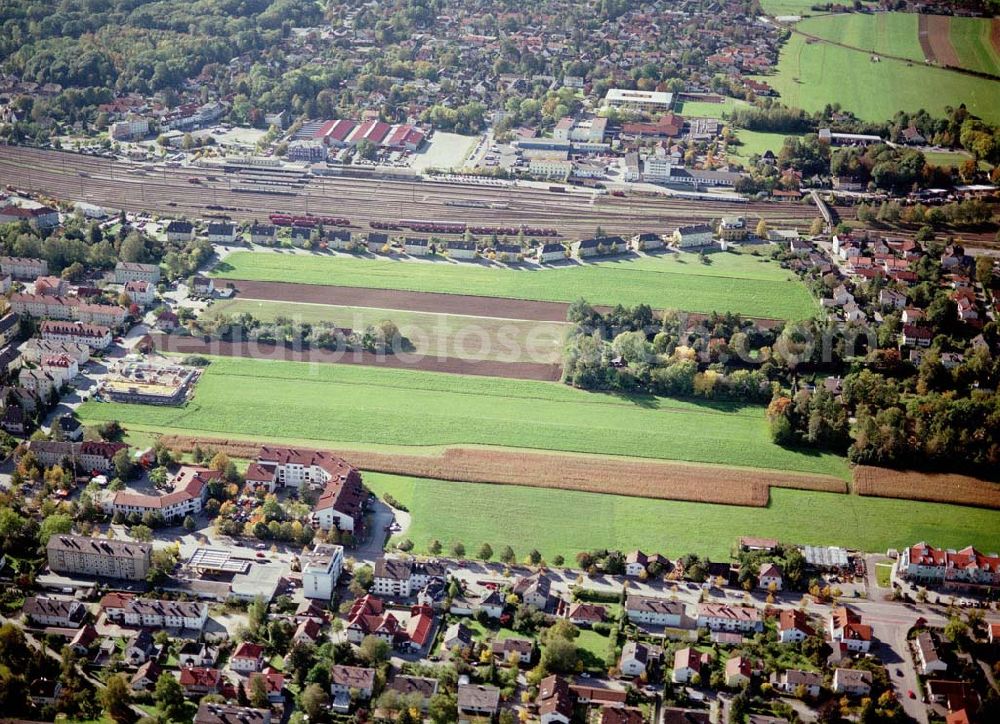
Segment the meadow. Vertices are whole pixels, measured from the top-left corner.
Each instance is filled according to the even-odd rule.
[[[170,408],[87,401],[77,410],[85,422],[118,419],[124,426],[167,433],[245,436],[263,440],[291,438],[316,444],[422,446],[477,445],[674,460],[831,475],[846,479],[849,473],[843,457],[785,449],[771,443],[762,407],[650,397],[587,393],[561,384],[347,365],[301,363],[242,358],[214,358],[196,387],[194,399],[181,408]]]
[[[1000,123],[1000,104],[996,103],[999,82],[914,63],[883,58],[879,63],[872,62],[868,53],[839,47],[823,42],[808,42],[804,36],[793,34],[782,49],[776,75],[760,76],[780,93],[782,103],[811,112],[822,110],[827,104],[837,102],[863,119],[880,122],[891,118],[899,110],[914,112],[922,108],[937,116],[944,116],[946,106],[956,107],[964,102],[971,112],[993,123]]]
[[[578,551],[607,547],[627,551],[637,548],[677,556],[691,551],[718,560],[726,558],[739,535],[768,537],[799,544],[838,545],[877,553],[925,539],[941,546],[957,548],[971,544],[987,551],[1000,549],[1000,512],[941,504],[773,488],[769,507],[759,508],[634,498],[581,492],[450,482],[371,473],[364,474],[365,484],[380,496],[388,492],[411,511],[411,527],[396,538],[412,540],[421,553],[435,537],[447,547],[461,540],[469,551],[476,551],[483,542],[489,542],[495,551],[510,544],[520,559],[535,547],[549,560],[560,554],[570,562]]]
[[[359,330],[384,320],[392,320],[412,343],[416,352],[466,359],[560,363],[567,323],[514,320],[372,308],[248,299],[240,298],[215,303],[208,312],[213,316],[247,313],[262,321],[270,322],[279,317],[286,317],[298,322],[316,324],[324,322]],[[500,342],[509,339],[513,345],[502,348]]]
[[[796,134],[773,133],[752,131],[744,129],[734,129],[737,137],[741,141],[741,145],[732,145],[727,148],[728,156],[746,161],[756,154],[760,155],[770,149],[776,156],[781,149],[787,136]]]
[[[951,44],[958,56],[962,66],[976,71],[990,73],[995,75],[1000,74],[1000,54],[991,42],[990,36],[991,28],[991,23],[996,21],[991,19],[960,17],[949,17],[949,23]]]
[[[924,59],[918,36],[918,15],[914,13],[881,12],[873,14],[843,14],[806,18],[795,25],[795,29],[804,33],[876,53],[895,56],[923,63]]]
[[[763,257],[718,253],[708,255],[706,264],[695,255],[670,253],[656,256],[639,256],[553,268],[493,268],[480,266],[335,255],[280,254],[271,252],[236,252],[225,258],[213,273],[224,278],[284,282],[294,278],[299,283],[565,302],[571,302],[581,297],[594,304],[635,306],[644,303],[660,309],[681,309],[694,312],[730,311],[756,317],[799,319],[811,317],[818,309],[809,292],[792,273]]]

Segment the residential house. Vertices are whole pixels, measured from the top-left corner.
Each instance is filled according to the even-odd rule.
[[[725,667],[725,682],[727,687],[732,688],[737,688],[749,684],[752,674],[752,667],[749,659],[743,656],[736,656],[727,660]]]
[[[631,246],[634,250],[647,252],[661,249],[665,247],[664,239],[660,234],[646,232],[634,235],[630,240]]]
[[[248,677],[248,689],[255,684],[255,681],[259,679],[263,681],[264,687],[269,703],[274,704],[283,704],[284,700],[284,690],[285,678],[283,674],[269,667],[265,667],[263,671],[250,673]]]
[[[294,643],[316,643],[320,637],[321,633],[321,624],[310,618],[299,623],[292,638]]]
[[[155,299],[155,288],[149,282],[138,280],[134,280],[126,283],[124,287],[124,294],[135,304],[142,307],[152,304]]]
[[[660,647],[645,643],[629,640],[624,644],[619,661],[619,670],[623,676],[633,678],[645,675],[652,666],[658,665],[664,653]]]
[[[800,642],[815,634],[814,629],[809,625],[807,616],[803,611],[796,609],[784,609],[779,613],[777,629],[779,643],[795,643]]]
[[[775,690],[791,695],[802,695],[812,698],[816,698],[820,695],[822,684],[822,675],[815,672],[809,672],[796,669],[787,669],[780,674],[776,672],[771,675],[770,682]]]
[[[783,584],[783,573],[781,568],[777,565],[773,563],[763,563],[760,567],[758,577],[758,586],[765,590],[781,591]]]
[[[5,276],[10,276],[16,280],[31,280],[43,276],[48,275],[48,265],[46,260],[33,258],[19,257],[5,257],[0,257],[0,275]]]
[[[503,663],[513,663],[519,665],[525,665],[530,664],[534,651],[534,643],[531,639],[515,637],[502,639],[492,642],[491,648],[493,655]]]
[[[550,675],[542,680],[539,685],[539,692],[535,702],[538,708],[538,714],[541,724],[570,724],[573,718],[575,698],[576,698],[565,679],[555,675]]]
[[[229,661],[230,668],[241,673],[258,672],[262,670],[264,662],[264,648],[259,644],[245,641],[240,644],[235,651]]]
[[[91,624],[87,624],[80,628],[71,640],[69,646],[78,656],[83,657],[87,656],[91,647],[100,637],[95,628]]]
[[[255,222],[250,228],[250,239],[252,244],[263,245],[272,245],[276,242],[277,234],[276,226],[269,224],[259,224]]]
[[[153,285],[157,284],[161,278],[161,271],[158,265],[132,262],[118,262],[115,267],[114,273],[115,283],[124,285],[132,281],[143,281]]]
[[[371,668],[340,665],[331,666],[330,679],[330,689],[333,696],[356,693],[358,700],[367,700],[371,698],[375,677],[375,670]]]
[[[314,599],[329,601],[343,568],[344,552],[343,546],[326,544],[316,544],[311,553],[304,557],[302,564],[303,596]]]
[[[181,647],[178,652],[178,665],[181,667],[213,667],[217,659],[217,650],[211,647],[206,644],[195,641],[186,641]]]
[[[948,667],[946,662],[941,659],[936,643],[930,632],[926,631],[922,631],[915,638],[914,643],[920,668],[920,673],[925,676],[937,673],[941,673],[947,671]]]
[[[872,631],[871,626],[861,623],[861,616],[844,605],[833,609],[829,618],[828,625],[831,641],[842,645],[849,651],[867,653],[871,647],[872,637]]]
[[[672,240],[677,247],[682,249],[702,247],[712,244],[714,237],[713,231],[711,227],[705,224],[699,224],[680,227],[673,232]]]
[[[135,673],[131,678],[130,685],[133,691],[150,691],[154,689],[157,681],[162,673],[162,669],[159,663],[153,659],[149,659],[139,667]]]
[[[540,263],[549,263],[559,261],[564,261],[566,258],[566,249],[563,244],[554,242],[544,244],[538,248],[537,259]]]
[[[87,610],[83,603],[76,600],[65,600],[40,596],[36,597],[27,597],[21,609],[29,621],[38,625],[66,628],[77,628],[81,626],[87,614]]]
[[[190,286],[190,291],[193,296],[200,297],[210,297],[214,295],[215,291],[215,286],[214,279],[200,274],[196,274],[191,281]]]
[[[442,639],[442,646],[447,651],[452,651],[455,647],[464,648],[470,645],[473,640],[473,635],[470,629],[461,622],[456,622],[447,628]]]
[[[634,707],[610,706],[601,707],[599,724],[646,724],[646,717],[641,709]]]
[[[743,217],[724,217],[719,224],[719,234],[720,238],[726,241],[736,241],[745,239],[748,232],[746,221]]]
[[[379,232],[368,232],[366,239],[366,244],[367,250],[371,253],[380,253],[389,242],[389,237],[387,234]]]
[[[635,623],[676,628],[681,627],[685,618],[686,608],[682,602],[658,598],[629,594],[625,605],[626,615],[630,622]]]
[[[705,668],[711,664],[711,657],[709,653],[701,652],[691,647],[686,647],[675,651],[672,678],[673,683],[691,683],[695,676],[701,677]]]
[[[448,570],[443,564],[435,560],[425,561],[418,561],[414,559],[386,556],[376,562],[371,590],[374,595],[407,598],[413,595],[433,578],[446,579]]]
[[[271,724],[271,712],[267,709],[261,709],[211,702],[204,702],[199,705],[193,724]]]
[[[918,583],[940,585],[950,589],[989,590],[1000,585],[1000,557],[992,554],[986,556],[970,546],[957,551],[934,548],[922,541],[901,551],[897,569],[902,578]]]
[[[219,693],[223,685],[222,672],[213,668],[190,667],[181,669],[178,681],[188,697],[199,697],[212,693]]]
[[[745,606],[731,606],[727,604],[704,603],[699,605],[697,624],[699,628],[708,628],[714,631],[736,631],[744,633],[750,633],[763,631],[763,623],[761,619],[760,612],[757,608]]]
[[[194,227],[192,223],[184,220],[173,220],[168,223],[166,230],[167,242],[184,242],[192,240],[194,236]]]
[[[710,724],[710,716],[708,710],[704,710],[686,709],[678,707],[663,707],[662,714],[660,720],[661,724]]]
[[[843,668],[837,667],[834,672],[832,684],[832,691],[836,694],[843,694],[856,697],[866,696],[871,692],[872,676],[869,671]]]
[[[604,606],[597,604],[593,604],[576,602],[569,605],[566,612],[566,617],[570,622],[579,627],[589,627],[605,621],[607,612]]]
[[[519,596],[525,605],[532,606],[541,611],[546,611],[551,600],[551,582],[546,576],[539,572],[529,576],[519,578],[515,583],[512,589],[513,593]]]
[[[411,256],[426,256],[429,252],[429,244],[428,239],[424,238],[410,237],[406,237],[403,242],[403,248],[405,253]]]
[[[500,691],[497,687],[475,684],[459,684],[457,696],[458,718],[459,724],[475,722],[483,718],[490,721],[497,714],[499,707]]]
[[[447,253],[450,258],[456,259],[474,259],[477,255],[477,246],[475,242],[471,241],[449,241],[447,245]]]
[[[394,691],[402,697],[410,698],[419,697],[421,710],[426,710],[431,699],[437,694],[439,683],[437,679],[432,678],[397,674],[386,684],[386,689]]]
[[[131,636],[125,645],[124,656],[125,661],[130,665],[137,666],[144,663],[151,658],[159,651],[154,643],[152,635],[149,629],[143,628]]]
[[[208,241],[212,243],[225,244],[232,244],[236,239],[236,225],[228,222],[209,222],[207,230]]]

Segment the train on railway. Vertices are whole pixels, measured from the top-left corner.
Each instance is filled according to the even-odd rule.
[[[449,235],[456,235],[468,232],[477,235],[484,235],[513,236],[521,233],[535,237],[554,237],[560,235],[556,229],[543,227],[535,227],[524,225],[507,226],[503,225],[471,225],[464,222],[434,221],[401,219],[389,221],[370,221],[369,226],[374,229],[391,231],[404,229],[420,233],[432,233]]]
[[[313,228],[321,225],[326,226],[351,226],[349,218],[332,216],[297,215],[278,213],[271,213],[268,217],[271,223],[280,226],[288,226]]]

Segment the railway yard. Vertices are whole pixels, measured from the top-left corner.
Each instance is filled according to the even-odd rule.
[[[275,211],[297,214],[329,214],[348,217],[353,227],[369,228],[369,222],[403,218],[464,222],[471,225],[522,225],[555,228],[564,237],[592,236],[599,225],[608,233],[632,234],[642,230],[705,222],[734,213],[766,219],[769,224],[805,228],[818,214],[813,205],[759,202],[739,203],[675,198],[601,195],[590,191],[555,194],[545,189],[524,186],[464,184],[364,177],[323,177],[258,168],[228,172],[215,168],[186,167],[176,168],[64,152],[7,146],[0,155],[0,183],[61,198],[87,202],[110,208],[191,217],[224,214],[237,221],[264,220]],[[484,206],[460,205],[456,202],[484,202]]]

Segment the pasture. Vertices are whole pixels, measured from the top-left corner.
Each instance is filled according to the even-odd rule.
[[[948,17],[950,43],[958,57],[961,66],[976,71],[1000,75],[1000,49],[991,40],[992,25],[1000,23],[999,19],[959,17]]]
[[[514,268],[497,268],[478,265],[336,255],[281,254],[270,252],[235,252],[220,263],[213,274],[223,278],[283,282],[294,279],[297,283],[454,294],[561,302],[571,302],[582,297],[594,304],[635,306],[644,303],[659,309],[681,309],[694,312],[730,311],[756,317],[798,319],[811,317],[818,308],[808,291],[792,273],[763,257],[722,253],[709,254],[704,263],[693,253],[668,253],[652,256],[628,256],[592,263],[572,263],[549,269],[526,265]]]
[[[299,323],[328,323],[358,331],[384,320],[392,320],[418,353],[457,358],[509,362],[560,363],[567,324],[417,312],[403,310],[261,300],[240,298],[215,303],[208,312],[213,316],[248,313],[264,322],[272,322],[281,316]]]
[[[762,407],[650,397],[591,393],[555,383],[455,375],[349,365],[315,364],[242,358],[214,358],[196,387],[194,399],[184,407],[172,408],[97,402],[85,402],[79,409],[80,418],[88,422],[118,419],[124,426],[167,433],[244,437],[276,441],[290,438],[318,446],[394,445],[415,448],[465,444],[698,462],[848,477],[846,462],[839,456],[785,449],[771,443]]]
[[[806,18],[795,25],[795,30],[834,42],[885,55],[890,55],[922,63],[925,58],[918,38],[918,15],[913,13],[881,12],[873,14],[843,14]]]
[[[827,104],[837,102],[863,119],[880,122],[891,118],[899,110],[914,112],[922,108],[937,116],[944,116],[946,106],[956,107],[964,102],[971,112],[993,123],[1000,123],[1000,104],[996,103],[1000,82],[966,75],[917,63],[884,58],[879,62],[873,62],[867,52],[853,50],[818,41],[812,42],[798,34],[793,34],[782,49],[776,74],[759,77],[778,91],[784,104],[813,112],[822,110]]]
[[[958,548],[971,543],[983,550],[1000,550],[1000,512],[949,505],[809,491],[773,489],[769,507],[761,508],[633,498],[580,492],[451,482],[369,473],[365,473],[365,484],[380,496],[388,491],[411,511],[411,527],[397,538],[413,540],[418,552],[425,552],[430,540],[437,538],[447,547],[459,540],[472,552],[488,541],[496,552],[509,543],[521,560],[531,548],[537,548],[548,561],[561,554],[570,562],[578,551],[608,547],[627,551],[637,548],[677,556],[691,551],[718,560],[727,558],[738,535],[772,537],[791,543],[842,546],[877,552],[926,539],[942,546]]]
[[[727,147],[727,156],[747,162],[755,154],[759,155],[770,149],[776,156],[781,149],[787,136],[792,134],[759,132],[742,129],[733,129],[741,144]]]
[[[687,117],[705,117],[709,118],[722,119],[728,116],[735,108],[748,105],[746,101],[740,99],[730,98],[725,98],[724,102],[718,103],[699,101],[683,101],[677,114]]]

